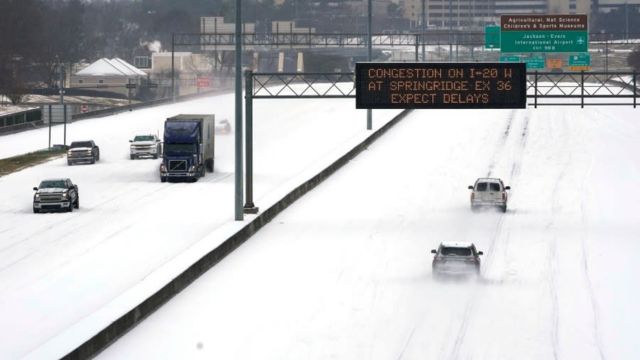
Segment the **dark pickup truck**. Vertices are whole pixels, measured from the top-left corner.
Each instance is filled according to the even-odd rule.
[[[93,164],[100,159],[100,152],[98,147],[93,140],[88,140],[86,141],[76,141],[72,142],[67,152],[67,159],[68,165],[72,165],[76,163],[83,162],[88,162]]]
[[[36,213],[47,211],[65,210],[72,213],[73,208],[79,209],[79,197],[78,186],[72,183],[71,179],[65,178],[61,178],[59,179],[53,179],[43,180],[38,187],[34,187],[33,190],[36,191],[33,198],[33,212]]]

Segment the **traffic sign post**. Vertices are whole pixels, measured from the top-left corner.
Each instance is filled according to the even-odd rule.
[[[587,15],[501,15],[501,24],[500,47],[502,52],[588,52],[588,42]]]
[[[357,63],[355,76],[356,108],[361,109],[457,109],[526,108],[526,71],[524,63]]]

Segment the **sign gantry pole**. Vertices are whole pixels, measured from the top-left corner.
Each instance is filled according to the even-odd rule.
[[[242,118],[242,31],[241,0],[236,0],[235,4],[236,8],[235,25],[235,205],[235,221],[243,221],[243,166],[242,137],[243,133]]]

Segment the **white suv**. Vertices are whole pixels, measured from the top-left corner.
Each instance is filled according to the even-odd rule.
[[[504,186],[502,180],[497,178],[478,178],[474,185],[468,187],[468,189],[472,190],[470,197],[471,209],[475,210],[480,207],[488,206],[493,207],[499,207],[504,212],[506,212],[507,208],[508,197],[507,190],[510,190],[510,186]]]
[[[148,156],[152,157],[156,160],[161,154],[161,148],[160,139],[155,135],[136,135],[133,140],[128,141],[131,143],[130,148],[130,157],[132,160],[143,156]]]

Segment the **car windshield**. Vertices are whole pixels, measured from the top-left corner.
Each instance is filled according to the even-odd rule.
[[[70,146],[72,148],[90,147],[92,147],[92,145],[90,141],[81,141],[77,142],[72,142]]]
[[[41,182],[39,187],[40,189],[51,188],[65,188],[65,181],[63,180],[46,180]]]
[[[155,138],[151,135],[142,135],[140,136],[135,136],[134,141],[153,141],[154,139]]]
[[[165,144],[165,152],[168,154],[174,154],[178,153],[191,154],[193,153],[195,149],[195,145],[193,144]]]
[[[442,247],[440,252],[441,254],[446,256],[450,255],[461,256],[469,256],[473,253],[472,252],[470,248],[462,247]]]

